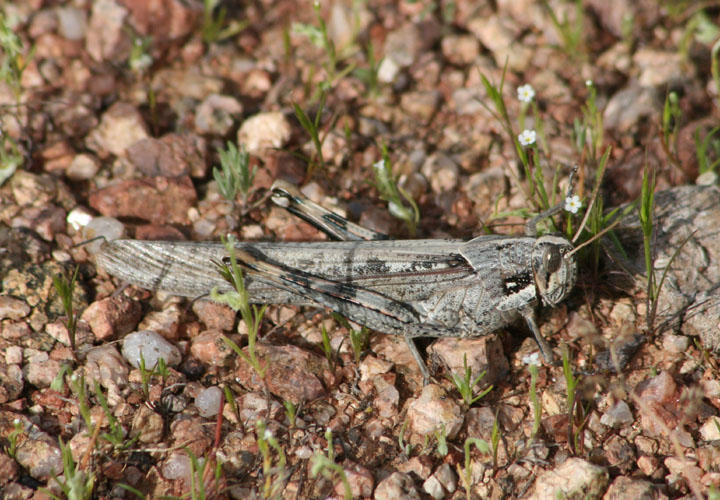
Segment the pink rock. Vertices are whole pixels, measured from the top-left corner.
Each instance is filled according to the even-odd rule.
[[[92,303],[82,314],[81,319],[88,323],[93,333],[98,339],[103,340],[117,337],[133,331],[141,316],[141,307],[139,303],[123,295],[109,297]]]
[[[135,217],[158,224],[189,224],[188,211],[197,200],[196,192],[190,178],[185,176],[177,179],[162,177],[156,177],[148,179],[137,179],[124,181],[102,189],[90,195],[90,205],[103,215],[115,217]]]

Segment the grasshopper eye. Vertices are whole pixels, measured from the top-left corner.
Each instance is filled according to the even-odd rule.
[[[542,259],[543,261],[543,267],[545,271],[548,275],[553,273],[559,269],[562,261],[562,257],[559,250],[556,246],[550,246],[544,250]]]

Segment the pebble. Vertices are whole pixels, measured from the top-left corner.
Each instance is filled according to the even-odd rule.
[[[69,40],[81,40],[85,37],[87,29],[87,19],[86,10],[70,6],[68,7],[60,7],[56,9],[57,18],[59,23],[58,29],[58,33],[65,38]]]
[[[626,402],[621,400],[616,403],[602,415],[600,421],[602,424],[612,428],[619,428],[633,423],[633,416],[629,406]]]
[[[28,472],[30,476],[39,481],[47,481],[54,475],[60,475],[63,471],[63,464],[61,455],[61,451],[56,440],[52,438],[46,433],[34,431],[32,437],[19,444],[16,455],[17,462]]]
[[[218,386],[211,386],[213,387],[206,388],[200,391],[195,398],[195,404],[198,409],[198,412],[202,417],[209,418],[217,415],[220,410],[220,406],[223,399],[223,392]]]
[[[172,340],[177,340],[179,333],[179,328],[183,313],[177,304],[172,304],[160,311],[152,311],[146,314],[139,326],[140,330],[150,330],[162,335],[165,339]]]
[[[177,177],[187,175],[194,177],[203,177],[206,172],[206,166],[205,151],[207,147],[203,138],[194,134],[186,133],[182,134],[170,133],[158,139],[149,137],[138,141],[128,147],[126,154],[128,159],[144,175],[151,177],[163,176],[168,177]]]
[[[5,319],[10,319],[15,320],[20,319],[26,316],[31,312],[31,308],[24,300],[6,295],[0,295],[0,320]]]
[[[163,358],[168,366],[176,367],[181,361],[181,354],[177,347],[168,342],[164,337],[154,331],[146,330],[142,330],[130,334],[125,337],[122,343],[122,353],[125,359],[135,368],[139,368],[140,364],[141,354],[144,360],[145,366],[148,369],[155,367],[159,359]]]
[[[140,320],[142,312],[142,307],[139,302],[135,301],[124,295],[119,295],[110,297],[91,303],[83,312],[81,316],[82,320],[88,323],[93,333],[98,340],[110,340],[121,336],[134,330]]]
[[[57,193],[57,181],[46,174],[35,174],[22,170],[18,170],[10,180],[10,186],[16,203],[21,206],[32,206],[43,207],[54,200]]]
[[[329,382],[332,376],[327,370],[327,363],[325,359],[315,354],[292,345],[278,346],[259,344],[256,347],[258,359],[264,360],[266,368],[265,380],[269,391],[284,400],[288,400],[297,405],[302,402],[314,400],[324,395],[325,391],[321,378]],[[239,359],[236,375],[239,382],[246,386],[259,390],[265,387],[261,382],[256,372],[243,360]],[[243,351],[248,352],[246,347]]]
[[[221,331],[215,329],[211,329],[203,332],[192,339],[192,344],[189,350],[193,356],[203,363],[215,366],[224,366],[233,355],[233,351],[227,346],[223,340],[223,335]]]
[[[0,363],[0,404],[15,400],[19,397],[24,387],[24,376],[19,364],[8,364]],[[17,360],[18,354],[16,350],[13,355],[13,360]],[[20,361],[22,361],[22,352],[20,352]],[[8,357],[8,353],[6,353],[6,358]]]
[[[606,469],[579,458],[570,458],[554,469],[544,472],[536,479],[534,492],[529,498],[533,500],[542,500],[559,497],[580,498],[600,498],[607,486],[610,477]]]
[[[192,308],[193,312],[197,315],[199,320],[203,322],[208,329],[216,329],[226,331],[232,330],[235,323],[236,312],[226,305],[217,303],[213,301],[204,299],[200,299],[193,302]]]
[[[420,120],[424,123],[428,123],[435,113],[441,101],[442,97],[439,91],[433,90],[425,91],[410,91],[402,94],[400,104],[401,109],[413,118]]]
[[[720,431],[718,426],[720,426],[720,418],[713,416],[705,421],[700,427],[700,434],[703,440],[708,441],[713,441],[720,440]]]
[[[442,429],[448,439],[455,438],[462,426],[464,418],[461,407],[452,399],[448,397],[444,390],[439,385],[431,384],[424,387],[420,396],[410,402],[408,406],[407,417],[410,428],[415,434],[424,437]]]
[[[43,361],[28,362],[23,368],[23,372],[26,380],[31,384],[39,388],[44,388],[49,387],[61,369],[63,364],[63,363],[57,360],[48,359]]]
[[[345,476],[351,488],[352,498],[370,498],[373,492],[374,480],[372,472],[365,467],[355,462],[346,461],[342,464]],[[335,485],[335,493],[337,498],[342,498],[345,491],[343,481],[337,481]]]
[[[93,3],[86,39],[85,48],[89,55],[97,62],[107,61],[121,63],[122,58],[126,58],[129,47],[129,36],[124,30],[124,23],[128,12],[123,6],[113,0],[99,0]]]
[[[606,129],[613,130],[620,134],[628,132],[635,127],[645,119],[656,115],[657,109],[658,94],[654,89],[647,87],[643,87],[636,84],[630,84],[629,86],[622,89],[614,94],[609,100],[603,113],[603,121]]]
[[[89,197],[90,206],[105,216],[118,217],[134,217],[157,224],[189,224],[188,211],[195,203],[197,198],[196,191],[189,177],[185,176],[178,178],[157,177],[142,179],[133,179],[120,182],[94,192]]]
[[[480,44],[477,38],[472,35],[447,35],[442,40],[441,45],[443,56],[452,64],[460,66],[471,64],[480,54]]]
[[[449,372],[460,377],[464,377],[465,371],[465,359],[467,359],[467,367],[471,370],[473,379],[485,371],[485,375],[478,385],[477,390],[504,379],[509,372],[509,363],[504,353],[502,344],[497,336],[492,335],[479,338],[457,339],[440,339],[432,344],[427,350],[442,359],[442,365],[447,367]]]
[[[87,137],[87,145],[102,157],[106,157],[110,154],[121,157],[125,155],[126,149],[139,141],[149,137],[146,125],[139,111],[131,104],[123,102],[116,102],[102,116],[100,123]]]
[[[267,149],[277,149],[285,146],[291,135],[291,128],[289,122],[281,112],[265,112],[253,116],[245,120],[239,129],[237,139],[239,144],[244,145],[247,151],[251,154],[259,156]]]
[[[691,65],[685,63],[686,58],[679,51],[665,51],[640,47],[633,55],[632,59],[634,64],[634,68],[639,71],[638,82],[641,86],[652,87],[665,86],[682,82],[694,77]]]
[[[144,405],[140,405],[133,415],[131,427],[131,433],[133,436],[137,435],[140,443],[159,443],[163,436],[163,429],[164,425],[162,416]]]
[[[646,499],[665,498],[660,492],[658,487],[649,481],[623,476],[618,476],[612,483],[603,496],[603,500],[622,500],[634,498],[635,499]]]
[[[106,344],[90,349],[87,354],[85,368],[85,375],[88,380],[96,380],[104,387],[119,393],[120,388],[127,386],[128,380],[129,370],[123,358],[113,344]]]
[[[236,117],[239,117],[243,111],[243,106],[238,100],[231,96],[216,94],[211,94],[204,99],[197,108],[195,114],[195,128],[198,133],[203,134],[211,134],[221,136],[226,136],[234,124]]]
[[[163,477],[170,480],[184,479],[189,477],[191,473],[191,462],[187,454],[183,451],[179,451],[171,454],[165,461],[161,468]]]
[[[374,500],[419,500],[421,497],[412,478],[409,474],[399,472],[395,472],[380,482],[377,486],[374,493]]]
[[[68,178],[73,181],[82,181],[92,179],[97,173],[100,166],[96,158],[91,155],[82,153],[75,156],[66,170],[65,173]]]

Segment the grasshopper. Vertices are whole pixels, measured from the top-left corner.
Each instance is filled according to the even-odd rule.
[[[490,334],[523,318],[533,333],[546,361],[553,360],[552,350],[541,335],[535,320],[535,308],[541,304],[555,306],[567,297],[576,282],[576,263],[571,242],[560,236],[480,236],[468,241],[433,239],[409,240],[388,240],[387,236],[357,225],[303,197],[297,188],[280,180],[271,187],[271,200],[341,242],[236,242],[234,253],[244,272],[246,288],[252,303],[304,305],[329,308],[354,322],[384,333],[403,335],[427,383],[430,376],[423,359],[413,341],[414,337],[476,337]],[[229,262],[228,252],[222,243],[150,241],[120,239],[103,242],[96,256],[97,263],[109,273],[127,282],[147,289],[162,290],[179,296],[196,297],[206,294],[216,286],[221,292],[231,289],[212,262]],[[525,232],[534,233],[536,221],[560,210],[558,206],[531,219]]]

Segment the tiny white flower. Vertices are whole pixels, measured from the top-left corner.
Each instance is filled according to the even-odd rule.
[[[586,87],[592,87],[593,85],[593,81],[591,79],[587,79],[585,82]]]
[[[564,206],[565,211],[576,214],[582,206],[582,203],[578,195],[574,195],[566,198]]]
[[[13,424],[16,425],[20,424],[21,422],[19,418],[15,418],[14,420],[13,418]]]
[[[522,362],[527,365],[541,366],[539,365],[541,365],[538,352],[535,352],[528,355],[526,355],[522,358]]]
[[[373,168],[377,171],[381,171],[384,169],[385,165],[385,161],[386,160],[382,159],[373,164]]]
[[[521,132],[518,136],[519,143],[523,146],[529,146],[535,143],[536,139],[536,132],[530,129],[526,129]]]
[[[530,84],[526,84],[517,88],[517,93],[518,99],[522,102],[526,103],[530,103],[533,99],[535,95],[535,92],[533,88]]]
[[[274,438],[273,433],[268,429],[266,429],[264,433],[263,438],[265,440],[270,440]]]

